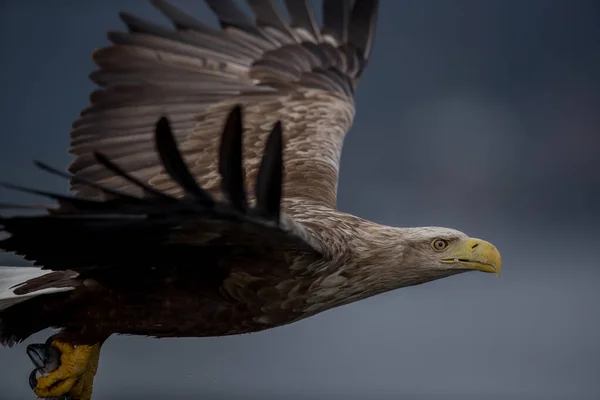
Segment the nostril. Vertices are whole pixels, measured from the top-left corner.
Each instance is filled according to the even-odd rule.
[[[471,250],[473,250],[479,246],[479,244],[475,243],[477,244],[473,244],[471,247]]]

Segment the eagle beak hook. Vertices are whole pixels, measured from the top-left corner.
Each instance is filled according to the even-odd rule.
[[[449,257],[442,259],[442,263],[459,265],[457,266],[462,269],[473,270],[499,275],[502,268],[502,262],[500,253],[494,245],[481,239],[474,238],[470,238],[452,251]]]
[[[483,272],[494,273],[498,277],[502,268],[502,261],[500,253],[494,245],[481,239],[471,238],[467,240],[467,247],[471,253],[470,257],[474,260],[473,269],[482,271]]]

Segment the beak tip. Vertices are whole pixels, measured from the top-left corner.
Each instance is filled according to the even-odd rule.
[[[472,259],[476,265],[472,267],[474,269],[489,273],[494,273],[498,278],[502,268],[502,259],[499,250],[491,243],[481,239],[475,238],[470,238],[467,242],[466,249],[463,250],[464,254],[464,258]]]

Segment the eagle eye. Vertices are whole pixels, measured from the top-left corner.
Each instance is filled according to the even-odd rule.
[[[436,239],[432,241],[431,245],[434,250],[438,251],[442,251],[446,249],[448,247],[449,243],[447,240],[441,239]]]

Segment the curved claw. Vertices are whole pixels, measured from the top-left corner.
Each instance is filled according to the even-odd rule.
[[[54,336],[50,336],[44,344],[38,343],[27,346],[26,351],[28,356],[36,368],[32,370],[29,376],[29,384],[32,390],[36,389],[38,382],[38,373],[42,375],[50,373],[59,368],[61,354],[60,350],[50,344],[54,341]],[[72,400],[71,396],[65,395],[66,396],[47,398],[45,400]]]
[[[36,395],[41,398],[53,400],[73,400],[73,396],[89,400],[92,393],[93,381],[97,368],[100,348],[101,344],[87,345],[73,345],[69,343],[61,342],[52,337],[43,344],[32,344],[27,347],[27,354],[36,367],[29,375],[29,383]]]
[[[43,374],[47,374],[55,370],[59,367],[60,363],[61,352],[58,349],[46,342],[45,344],[32,344],[27,347],[26,351],[28,356],[36,368],[36,370]]]
[[[36,368],[30,373],[29,378],[29,384],[31,389],[34,390],[36,389],[38,381],[37,376],[38,371],[39,373],[39,368]],[[43,400],[73,400],[70,396],[66,395],[64,396],[58,397],[46,398]]]
[[[34,368],[36,369],[33,369],[29,376],[29,384],[31,389],[34,391],[37,386],[38,380],[37,378],[38,368]]]
[[[26,351],[27,355],[36,368],[36,370],[43,367],[46,363],[46,346],[42,344],[32,344],[27,346]]]

